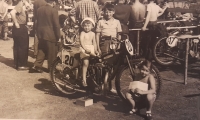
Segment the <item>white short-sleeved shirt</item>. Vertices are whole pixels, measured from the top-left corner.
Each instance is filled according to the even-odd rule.
[[[104,19],[100,20],[99,20],[97,24],[96,32],[101,33],[101,36],[108,36],[117,37],[117,33],[119,32],[123,32],[122,31],[121,25],[119,21],[120,20],[114,19],[107,21]]]
[[[157,5],[155,4],[157,3],[151,3],[147,5],[147,11],[150,12],[151,12],[150,17],[150,21],[157,21],[158,15],[160,11],[161,13],[162,9]]]

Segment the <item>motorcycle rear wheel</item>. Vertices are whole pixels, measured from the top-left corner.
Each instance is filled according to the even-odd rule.
[[[70,79],[67,80],[65,77],[67,76],[65,75],[69,75],[69,78],[70,76],[71,78],[70,73],[63,74],[63,72],[62,72],[55,67],[62,63],[60,59],[58,57],[52,64],[51,68],[50,69],[50,75],[51,81],[53,85],[54,88],[59,92],[63,94],[73,94],[77,91],[75,90],[74,90]],[[69,69],[68,71],[70,71]]]
[[[129,91],[128,87],[129,87],[130,82],[134,81],[134,79],[131,75],[129,68],[129,66],[127,65],[125,66],[123,66],[118,72],[115,80],[115,84],[116,86],[117,92],[120,98],[125,102],[127,102],[127,100],[125,96],[125,94]],[[162,83],[162,79],[158,70],[153,64],[152,66],[151,73],[154,77],[156,82],[156,99],[158,99],[161,91]],[[137,68],[135,68],[135,64],[136,66],[140,61],[139,59],[137,62],[131,63],[132,69],[133,67],[134,76],[137,76],[137,72],[138,73],[141,71]]]

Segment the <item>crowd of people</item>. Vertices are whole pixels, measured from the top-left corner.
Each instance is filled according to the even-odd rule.
[[[148,27],[153,29],[156,24],[157,18],[164,12],[167,7],[167,4],[162,8],[157,5],[155,0],[149,0],[147,5],[142,3],[148,1],[144,0],[141,2],[140,0],[129,1],[123,0],[119,0],[114,4],[109,3],[100,8],[96,1],[88,0],[82,0],[78,2],[73,0],[68,3],[72,3],[75,9],[75,12],[71,12],[69,15],[80,27],[80,46],[81,52],[80,57],[83,61],[82,78],[82,85],[87,88],[86,76],[87,68],[89,64],[89,60],[88,58],[92,55],[96,56],[104,54],[108,52],[109,46],[109,40],[102,41],[102,37],[111,36],[112,38],[123,39],[119,33],[129,34],[133,44],[134,44],[134,38],[135,36],[133,32],[129,32],[129,28],[141,28],[144,32]],[[49,70],[52,63],[56,58],[56,55],[58,51],[58,43],[62,35],[61,28],[62,25],[59,23],[59,19],[58,10],[53,7],[57,4],[55,0],[35,0],[33,3],[34,27],[34,54],[36,57],[33,67],[29,68],[27,65],[28,59],[29,39],[28,30],[26,26],[27,20],[27,16],[26,12],[31,7],[27,4],[27,0],[14,0],[16,5],[14,9],[10,12],[12,17],[12,20],[14,24],[12,30],[12,34],[14,42],[13,50],[14,58],[14,65],[17,70],[29,70],[29,72],[36,72],[41,73],[43,64],[45,59],[47,58],[48,64],[48,68]],[[151,44],[155,33],[156,32],[152,31],[146,34],[151,37],[147,41],[146,62],[143,67],[142,72],[144,74],[141,80],[142,81],[149,84],[149,91],[134,90],[130,90],[127,94],[127,98],[132,105],[132,110],[129,112],[133,113],[136,112],[134,98],[134,94],[141,94],[142,96],[146,96],[150,106],[147,112],[147,118],[152,119],[151,113],[151,109],[156,96],[155,89],[155,82],[154,78],[150,74],[150,70],[152,57],[151,54]],[[0,20],[4,21],[6,12],[7,11],[6,4],[0,4],[0,13],[1,17]],[[4,33],[6,33],[5,22],[0,22],[4,29]],[[4,34],[4,40],[8,37]],[[0,1],[5,3],[4,0]]]

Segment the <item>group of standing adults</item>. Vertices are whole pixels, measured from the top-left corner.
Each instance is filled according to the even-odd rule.
[[[34,3],[34,29],[36,36],[39,41],[38,47],[38,51],[36,59],[34,66],[31,70],[38,72],[42,72],[41,69],[43,63],[47,55],[48,57],[48,65],[50,65],[52,61],[56,58],[56,54],[57,50],[56,49],[57,41],[59,40],[60,36],[60,28],[58,15],[58,11],[52,7],[55,5],[55,0],[35,0]],[[27,16],[26,12],[29,8],[26,0],[16,0],[16,5],[14,9],[10,12],[11,14],[14,25],[13,26],[13,32],[12,32],[14,43],[13,49],[14,57],[14,64],[16,69],[19,70],[29,70],[29,68],[27,65],[28,61],[28,57],[29,41],[28,28],[26,27],[27,21]]]
[[[34,48],[37,50],[35,54],[36,58],[34,65],[30,70],[33,72],[42,72],[42,66],[44,61],[47,56],[48,59],[48,70],[51,64],[56,57],[57,50],[58,48],[57,43],[60,38],[60,28],[58,12],[54,7],[56,3],[55,0],[35,0],[33,4],[34,8],[34,20],[35,44]],[[14,45],[13,49],[14,55],[14,63],[17,70],[27,70],[29,69],[27,65],[28,57],[29,39],[28,30],[26,26],[27,21],[27,13],[26,15],[27,7],[27,3],[26,5],[27,0],[15,0],[16,4],[15,8],[11,11],[11,15],[14,23],[13,28],[13,33]],[[132,5],[126,3],[128,2],[125,0],[118,0],[115,6],[115,12],[114,17],[119,20],[122,26],[122,32],[129,33],[129,28],[138,27],[142,28],[143,30],[147,29],[141,24],[144,20],[146,11],[146,6],[139,1],[141,0],[134,0]],[[90,0],[82,0],[76,3],[75,0],[71,0],[75,8],[75,17],[80,23],[84,18],[89,17],[93,19],[97,23],[101,16],[101,11],[96,1]],[[151,0],[149,1],[155,1]]]

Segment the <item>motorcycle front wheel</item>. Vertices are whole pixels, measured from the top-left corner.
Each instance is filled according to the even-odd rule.
[[[157,63],[163,66],[168,66],[172,65],[175,61],[176,60],[172,57],[170,57],[175,55],[175,57],[178,53],[178,52],[175,48],[171,48],[171,47],[167,45],[166,41],[167,37],[165,37],[160,39],[155,43],[153,50],[153,53],[154,59]]]
[[[62,61],[61,63],[61,61],[58,57],[52,64],[50,70],[50,75],[51,81],[53,85],[54,88],[59,92],[63,94],[74,94],[76,91],[73,87],[72,81],[73,83],[74,79],[71,79],[71,78],[73,74],[71,70],[69,69],[71,68],[64,68],[64,70],[59,69],[61,68]]]
[[[131,64],[131,65],[133,69],[133,74],[134,74],[132,77],[128,64],[127,66],[123,66],[118,72],[115,80],[115,84],[116,86],[117,92],[120,98],[125,102],[127,102],[126,96],[125,95],[129,90],[129,86],[130,82],[135,81],[137,78],[138,80],[137,75],[141,74],[140,73],[140,69],[137,67],[136,67],[140,61],[132,63]],[[151,73],[154,77],[156,82],[156,99],[158,99],[161,91],[162,81],[162,79],[157,68],[153,65],[152,66]]]

